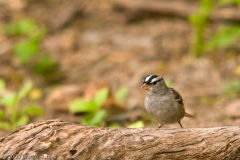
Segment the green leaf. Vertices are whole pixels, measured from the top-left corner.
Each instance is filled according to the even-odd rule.
[[[138,121],[136,122],[131,124],[126,128],[140,128],[144,127],[144,123],[142,121]]]
[[[201,0],[200,3],[200,7],[199,11],[201,15],[205,16],[209,16],[214,7],[213,4],[213,2],[208,0]]]
[[[6,113],[2,110],[0,110],[0,121],[5,118]]]
[[[173,87],[173,85],[171,81],[166,80],[165,82],[168,87]]]
[[[110,124],[109,123],[108,127],[113,128],[121,128],[121,127],[118,123],[114,122]]]
[[[224,27],[218,30],[206,44],[206,51],[212,50],[218,48],[226,48],[230,46],[238,39],[239,39],[240,35],[240,26],[227,26],[229,27]]]
[[[28,93],[29,93],[33,86],[32,82],[29,82],[23,86],[18,93],[18,96],[19,100],[23,98],[24,97],[26,97]]]
[[[219,0],[219,2],[218,2],[220,6],[232,4],[240,5],[240,0]]]
[[[70,111],[74,112],[74,113],[78,112],[76,113],[87,112],[93,112],[97,111],[98,107],[94,102],[85,100],[83,99],[79,99],[72,101],[70,104]]]
[[[101,122],[104,120],[107,115],[106,111],[104,110],[99,110],[99,111],[95,113],[97,114],[87,115],[83,116],[83,119],[82,124],[93,126],[100,126]]]
[[[91,119],[91,124],[95,126],[100,126],[101,122],[106,118],[107,114],[105,110],[100,110],[97,112],[96,113],[92,120]]]
[[[95,95],[93,99],[93,103],[94,101],[99,108],[104,104],[107,99],[109,91],[108,88],[103,88],[99,90]]]
[[[119,102],[123,103],[125,101],[128,91],[127,87],[123,86],[121,87],[117,90],[117,91],[115,95],[115,99]]]
[[[41,108],[36,106],[30,105],[26,106],[23,106],[25,107],[21,108],[20,112],[22,115],[37,116],[42,115],[44,112],[45,111]]]
[[[5,81],[2,79],[0,79],[0,95],[2,93],[6,86]]]
[[[11,93],[3,97],[0,101],[0,103],[7,107],[8,107],[13,109],[15,103],[16,97],[16,93]]]
[[[10,123],[2,121],[0,121],[0,130],[3,129],[9,131],[11,131],[11,127]]]
[[[23,19],[18,22],[16,27],[17,27],[19,34],[25,35],[26,34],[31,33],[36,26],[34,22],[35,21],[33,21],[29,19]]]
[[[34,22],[32,20],[28,19],[22,19],[16,22],[14,22],[6,26],[6,32],[11,35],[25,35],[31,33],[35,27],[36,27]]]
[[[85,115],[81,118],[80,124],[90,126],[91,125],[90,122],[92,118],[94,115],[94,113],[90,113]]]
[[[228,81],[224,83],[224,87],[222,93],[227,96],[232,98],[237,96],[240,95],[240,80],[237,80],[233,81]]]
[[[34,71],[39,74],[42,74],[43,75],[49,72],[50,71],[52,71],[52,69],[56,68],[56,64],[57,65],[52,58],[50,54],[46,54],[42,59],[38,61],[34,67]]]
[[[26,115],[21,116],[18,120],[17,119],[16,126],[19,127],[25,125],[29,122],[29,117]]]
[[[200,6],[198,12],[191,15],[190,14],[189,20],[192,24],[194,28],[194,38],[193,42],[192,47],[193,52],[196,57],[202,56],[204,53],[204,35],[206,27],[208,22],[208,18],[210,15],[215,6],[212,4],[214,3],[208,0],[201,0],[200,2]]]
[[[20,62],[25,63],[29,61],[39,50],[39,43],[37,41],[33,40],[25,40],[27,41],[22,41],[17,43],[14,47],[14,52],[17,56],[19,58]]]
[[[31,36],[30,34],[30,39],[39,43],[42,38],[43,38],[46,33],[46,31],[47,31],[45,27],[41,27],[43,28],[38,28],[36,32],[32,32]]]

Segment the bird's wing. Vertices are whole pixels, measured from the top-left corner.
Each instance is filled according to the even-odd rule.
[[[169,88],[173,99],[173,101],[175,101],[182,105],[184,105],[183,102],[181,95],[173,88]]]
[[[173,88],[169,88],[172,96],[174,102],[175,101],[179,103],[177,104],[181,104],[181,107],[185,108],[184,107],[184,106],[182,98],[180,94]],[[185,112],[184,116],[186,117],[193,118],[195,117]]]

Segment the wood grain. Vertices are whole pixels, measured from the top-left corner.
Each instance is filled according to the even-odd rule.
[[[229,126],[225,127],[205,128],[161,129],[153,128],[131,129],[123,128],[117,129],[83,126],[55,119],[57,120],[49,120],[27,125],[10,134],[4,138],[0,138],[0,159],[7,159],[7,156],[18,155],[16,156],[22,157],[27,156],[38,157],[48,156],[53,159],[72,159],[76,160],[81,159],[143,159],[147,160],[154,159],[235,159],[233,160],[240,159],[240,127]]]

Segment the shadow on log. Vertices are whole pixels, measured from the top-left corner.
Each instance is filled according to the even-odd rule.
[[[52,159],[76,160],[81,159],[134,159],[138,160],[139,159],[188,159],[240,159],[240,127],[227,126],[227,127],[204,128],[162,129],[149,128],[137,129],[129,129],[125,128],[117,129],[94,127],[83,126],[59,120],[49,120],[31,124],[30,124],[20,128],[6,137],[4,138],[0,138],[0,159],[7,159],[8,157],[14,159],[41,158]]]

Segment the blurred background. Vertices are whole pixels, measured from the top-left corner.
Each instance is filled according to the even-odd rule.
[[[63,0],[0,0],[0,122],[0,136],[3,136],[23,125],[37,121],[57,118],[76,123],[94,126],[117,127],[130,127],[134,128],[145,127],[157,127],[158,125],[146,112],[144,106],[145,93],[141,88],[143,78],[148,75],[155,74],[161,75],[170,87],[175,88],[183,97],[186,111],[195,116],[195,119],[184,118],[181,124],[185,127],[209,127],[240,124],[240,34],[240,0],[202,0],[198,1],[184,0],[170,0],[166,1],[158,0],[72,0],[67,1]],[[163,126],[169,128],[179,128],[178,124]]]

